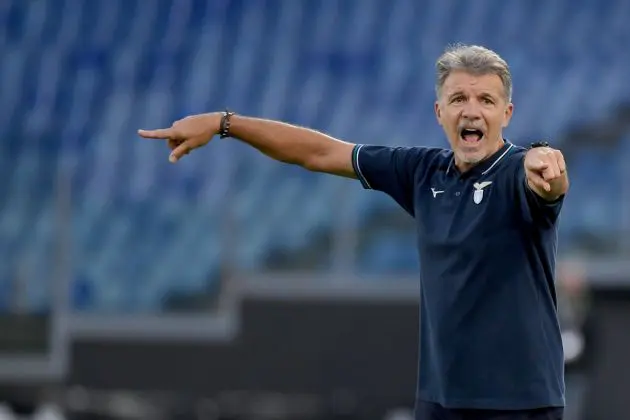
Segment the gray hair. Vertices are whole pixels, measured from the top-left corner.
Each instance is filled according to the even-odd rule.
[[[475,45],[470,46],[461,44],[456,44],[447,48],[445,52],[439,57],[436,63],[436,71],[437,75],[436,88],[436,93],[439,98],[443,85],[448,76],[455,71],[464,71],[471,74],[478,75],[494,74],[500,77],[504,86],[506,100],[511,103],[512,97],[512,79],[509,67],[506,61],[495,52],[487,48]]]

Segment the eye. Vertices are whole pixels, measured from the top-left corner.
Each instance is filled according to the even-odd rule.
[[[460,103],[464,101],[464,97],[462,96],[455,96],[451,101],[451,103]]]
[[[482,102],[485,104],[491,105],[489,104],[494,104],[494,102],[491,98],[485,97],[482,100]]]

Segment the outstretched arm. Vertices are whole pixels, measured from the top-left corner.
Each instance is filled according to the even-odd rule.
[[[229,136],[245,142],[273,159],[282,162],[301,166],[311,171],[328,173],[356,179],[352,164],[352,155],[354,144],[339,140],[314,130],[277,121],[234,115],[230,119]],[[139,135],[145,138],[166,140],[171,152],[169,159],[174,163],[193,150],[205,145],[220,132],[222,113],[209,113],[191,116],[175,122],[170,128],[151,130],[138,130]]]

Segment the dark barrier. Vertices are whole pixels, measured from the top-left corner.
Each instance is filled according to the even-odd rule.
[[[226,391],[252,390],[259,392],[281,392],[289,394],[314,394],[332,398],[339,393],[347,393],[359,399],[364,410],[375,413],[388,406],[410,405],[413,401],[416,371],[418,309],[416,305],[372,302],[266,301],[245,300],[242,307],[242,329],[237,339],[228,345],[220,344],[171,343],[148,342],[143,343],[86,341],[73,343],[72,355],[71,382],[89,387],[184,391],[192,394],[213,395]]]
[[[141,342],[82,339],[73,343],[69,383],[97,389],[127,389],[172,391],[210,397],[229,391],[281,392],[294,395],[303,394],[317,395],[330,399],[342,392],[358,403],[364,412],[378,418],[385,408],[412,405],[415,390],[418,312],[417,304],[409,302],[352,301],[335,300],[275,301],[267,298],[263,300],[248,299],[243,302],[241,329],[236,339],[229,343],[209,343],[154,341]],[[630,319],[630,291],[608,289],[595,291],[593,299],[591,348],[594,355],[587,402],[588,419],[624,419],[630,412],[630,364],[626,361],[630,351],[630,334],[625,333]]]
[[[589,385],[586,402],[587,414],[586,420],[609,419],[625,419],[630,418],[630,367],[630,337],[628,324],[630,319],[630,291],[626,288],[602,288],[594,291],[591,325],[592,336],[589,341],[589,349],[592,353],[592,364],[589,370]]]

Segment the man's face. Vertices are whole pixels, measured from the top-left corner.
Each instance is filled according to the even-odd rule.
[[[500,77],[494,74],[476,75],[461,71],[450,73],[444,83],[440,95],[435,105],[436,114],[439,124],[443,127],[455,155],[456,164],[460,170],[465,171],[498,151],[503,144],[502,129],[508,126],[514,106],[506,101],[504,87]]]

